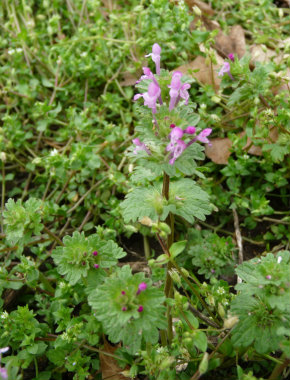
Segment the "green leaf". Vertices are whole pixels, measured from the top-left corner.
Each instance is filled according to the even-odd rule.
[[[57,247],[52,253],[52,257],[57,265],[57,269],[60,274],[65,276],[66,279],[73,285],[77,283],[80,279],[87,277],[90,271],[97,271],[100,269],[101,274],[98,278],[100,282],[103,277],[102,268],[109,268],[117,264],[118,259],[123,257],[127,254],[116,243],[110,240],[106,241],[101,239],[97,233],[86,238],[84,234],[77,231],[75,231],[72,236],[65,236],[63,240],[64,246]],[[96,251],[97,252],[96,256],[92,253]],[[98,268],[94,267],[98,264]]]
[[[122,341],[124,345],[128,348],[129,353],[136,353],[141,347],[142,339],[155,344],[159,337],[158,328],[166,328],[165,315],[164,296],[162,291],[152,286],[150,281],[146,279],[144,273],[139,273],[132,275],[130,266],[126,266],[119,268],[89,295],[88,300],[93,309],[97,311],[96,318],[102,323],[105,333],[109,335],[109,339],[115,343]],[[146,282],[147,288],[138,294],[138,288],[141,282]],[[144,308],[142,311],[138,312],[140,305]]]
[[[205,352],[207,349],[207,337],[205,333],[201,331],[198,330],[194,332],[193,339],[194,344],[200,351]]]
[[[169,251],[172,257],[173,258],[177,257],[185,248],[187,243],[187,241],[178,241],[180,242],[173,243],[169,249]]]
[[[16,202],[10,198],[6,204],[6,210],[3,212],[6,236],[7,241],[11,245],[20,244],[24,244],[30,241],[31,235],[39,235],[44,226],[41,223],[42,205],[42,201],[35,198],[29,198],[23,205],[21,199]]]
[[[209,215],[211,213],[212,207],[211,207],[208,194],[204,191],[193,181],[189,179],[181,179],[178,181],[172,182],[170,183],[169,198],[169,203],[175,205],[175,210],[171,212],[182,217],[190,223],[194,223],[194,218],[197,218],[201,220],[205,220],[205,215]]]

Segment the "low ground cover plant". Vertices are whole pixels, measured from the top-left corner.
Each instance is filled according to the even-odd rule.
[[[0,141],[1,177],[0,358],[0,379],[60,380],[71,379],[200,379],[222,378],[244,380],[288,378],[289,372],[290,301],[289,201],[289,96],[287,22],[281,21],[290,14],[267,0],[255,0],[254,6],[226,0],[222,9],[219,4],[172,2],[160,0],[145,2],[54,1],[14,0],[0,4],[1,31],[0,108],[1,118]],[[246,18],[252,19],[247,29],[250,47],[242,54],[220,36],[236,23],[246,28]],[[269,48],[275,48],[264,61],[253,60],[255,44],[264,44],[261,49],[266,54]],[[261,10],[268,10],[264,22],[260,18]],[[216,17],[224,31],[213,22]],[[208,72],[206,79],[198,75]],[[224,16],[232,12],[230,20]]]

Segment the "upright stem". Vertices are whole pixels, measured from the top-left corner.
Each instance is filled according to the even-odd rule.
[[[144,251],[146,259],[149,260],[151,255],[150,245],[148,239],[148,237],[144,235],[143,237]]]
[[[282,373],[285,368],[290,365],[290,358],[285,357],[285,353],[284,355],[283,353],[281,359],[284,359],[282,363],[276,365],[269,378],[267,379],[270,380],[277,380],[279,375]]]
[[[170,271],[172,268],[172,263],[169,261],[167,265],[167,271],[166,278],[165,287],[164,291],[167,298],[173,298],[173,285],[172,280],[170,275]],[[170,247],[174,241],[174,215],[170,213],[165,222],[171,227],[171,232],[167,239],[167,246],[168,252]],[[170,344],[173,338],[172,318],[171,311],[171,306],[167,305],[167,333],[168,343]],[[167,200],[169,199],[169,191],[170,179],[168,175],[164,172],[162,193],[163,197]]]

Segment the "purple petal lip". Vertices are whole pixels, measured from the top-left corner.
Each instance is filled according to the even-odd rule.
[[[161,53],[161,48],[158,43],[154,43],[152,48],[152,52],[153,54],[160,55]]]

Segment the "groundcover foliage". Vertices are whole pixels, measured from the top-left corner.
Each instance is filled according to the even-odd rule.
[[[1,254],[0,281],[0,380],[73,380],[117,378],[195,380],[202,378],[251,380],[260,379],[278,380],[289,376],[290,351],[289,152],[289,40],[289,9],[269,0],[212,2],[170,1],[163,0],[119,2],[91,0],[61,1],[11,0],[0,3],[0,100]]]

